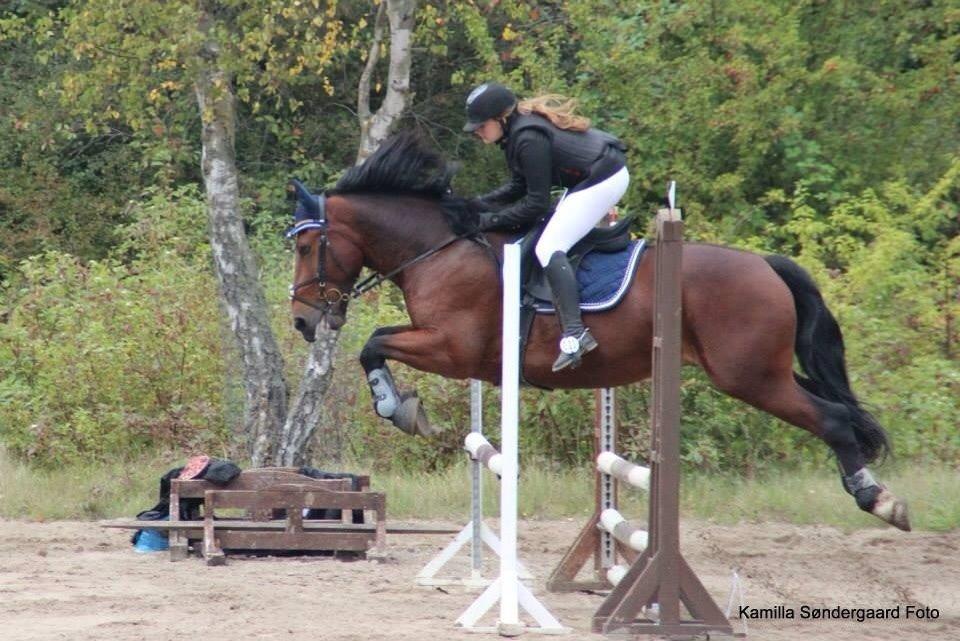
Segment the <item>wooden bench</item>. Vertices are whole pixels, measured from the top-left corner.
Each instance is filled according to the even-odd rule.
[[[295,468],[262,468],[245,470],[227,485],[218,485],[199,479],[185,480],[175,479],[171,482],[169,522],[155,522],[154,528],[169,530],[170,560],[186,559],[190,539],[202,534],[201,552],[209,565],[218,565],[225,561],[223,550],[324,550],[364,553],[374,546],[381,554],[385,548],[386,522],[386,501],[384,493],[369,491],[369,477],[359,477],[360,491],[352,491],[350,479],[315,479],[298,473]],[[203,520],[180,520],[180,501],[191,499],[202,499]],[[341,509],[341,520],[304,520],[303,512],[310,509]],[[239,518],[216,518],[216,509],[243,509],[247,516]],[[375,517],[375,523],[352,523],[354,509]],[[282,510],[283,519],[274,518]]]

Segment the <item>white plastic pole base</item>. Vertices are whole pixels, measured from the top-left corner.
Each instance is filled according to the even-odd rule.
[[[502,578],[498,577],[456,621],[455,625],[469,632],[494,633],[504,636],[511,637],[527,633],[535,633],[559,635],[568,633],[573,630],[564,626],[540,603],[529,589],[521,582],[516,582],[516,591],[520,608],[531,616],[538,625],[530,626],[520,622],[508,622],[498,621],[496,625],[481,626],[476,623],[500,600],[502,593]]]
[[[437,573],[468,543],[473,540],[473,522],[471,521],[456,535],[454,539],[425,566],[418,574],[415,579],[417,584],[427,586],[462,585],[470,587],[485,587],[491,584],[493,579],[484,577],[476,572],[472,572],[472,577],[436,577]],[[500,539],[485,523],[481,522],[480,527],[482,541],[498,558],[501,553]],[[532,580],[532,575],[518,559],[517,566],[518,577],[525,580]]]

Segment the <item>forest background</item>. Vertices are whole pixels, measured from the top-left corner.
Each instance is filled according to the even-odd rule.
[[[556,91],[577,97],[593,123],[627,141],[632,182],[620,209],[640,215],[639,235],[660,202],[667,179],[677,179],[689,238],[793,256],[813,273],[844,331],[852,385],[890,432],[899,461],[960,466],[960,371],[957,320],[960,309],[960,6],[950,0],[908,1],[755,0],[695,2],[589,0],[476,2],[416,2],[409,100],[398,127],[418,130],[461,167],[453,185],[461,195],[481,193],[507,178],[501,153],[461,133],[464,97],[474,84],[494,78],[527,95]],[[307,348],[291,326],[287,296],[293,253],[282,237],[292,210],[285,184],[294,175],[316,188],[331,184],[356,159],[358,144],[357,94],[375,32],[378,4],[354,1],[150,2],[143,0],[17,0],[0,5],[0,446],[16,459],[47,468],[79,462],[207,453],[245,459],[249,452],[239,351],[222,310],[212,262],[200,156],[202,121],[186,51],[195,44],[196,5],[206,5],[229,25],[232,47],[219,52],[237,98],[235,149],[244,229],[256,260],[274,334],[292,385],[301,377]],[[348,324],[341,332],[315,438],[306,450],[308,461],[358,461],[374,469],[438,470],[457,460],[469,417],[467,384],[396,368],[397,380],[417,385],[432,419],[451,428],[431,439],[411,439],[374,417],[357,355],[373,328],[403,321],[400,291],[389,285],[352,304]],[[700,373],[688,368],[683,389],[683,457],[693,469],[749,474],[770,468],[829,467],[827,447],[807,434],[715,392]],[[558,468],[583,465],[592,452],[593,394],[525,391],[521,452]],[[647,387],[634,385],[619,394],[624,452],[640,457],[647,447]],[[381,63],[368,79],[374,106],[386,95],[386,67]],[[486,402],[491,425],[498,417],[494,393]]]

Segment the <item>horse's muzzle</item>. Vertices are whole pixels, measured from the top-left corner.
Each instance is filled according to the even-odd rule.
[[[317,328],[322,324],[328,328],[335,331],[339,330],[345,324],[346,320],[345,314],[328,312],[323,314],[317,323],[311,324],[306,318],[299,316],[294,317],[294,328],[299,331],[305,340],[312,343],[316,340],[316,336]]]
[[[310,326],[303,317],[295,317],[294,322],[294,328],[301,333],[304,339],[308,342],[314,342],[316,339],[316,325]]]

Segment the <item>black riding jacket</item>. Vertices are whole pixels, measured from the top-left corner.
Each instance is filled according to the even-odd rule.
[[[550,188],[555,185],[574,191],[588,187],[613,175],[625,165],[624,144],[611,134],[593,128],[580,132],[560,129],[538,114],[525,115],[514,112],[508,119],[504,128],[504,136],[498,143],[504,151],[512,176],[509,182],[479,198],[478,203],[481,208],[497,212],[488,228],[518,228],[527,227],[550,212]]]

